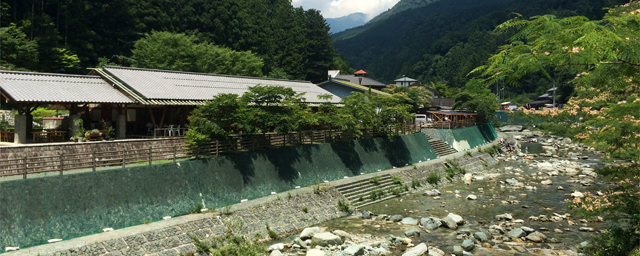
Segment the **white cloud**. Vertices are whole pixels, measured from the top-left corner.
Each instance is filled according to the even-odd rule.
[[[293,0],[292,2],[295,7],[301,6],[305,9],[317,9],[321,11],[322,15],[326,18],[333,18],[345,16],[352,13],[361,12],[367,14],[367,18],[370,19],[394,6],[399,0]]]

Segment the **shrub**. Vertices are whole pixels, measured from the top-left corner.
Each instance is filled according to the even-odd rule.
[[[379,176],[375,176],[371,178],[370,181],[372,183],[375,185],[379,185],[380,183],[380,181],[381,177]]]
[[[308,208],[306,205],[302,207],[302,211],[306,213],[308,213]]]
[[[463,175],[465,175],[467,172],[465,168],[458,168],[458,172]]]
[[[397,196],[401,196],[403,189],[401,187],[397,187],[397,188],[392,189],[391,188],[389,192],[394,195]]]
[[[472,155],[471,151],[465,151],[464,155],[467,156],[471,157]]]
[[[477,148],[477,152],[482,152],[482,149],[479,145]]]
[[[413,165],[413,169],[417,169],[417,166],[415,165]]]
[[[343,200],[338,200],[337,205],[340,210],[344,212],[350,213],[352,212],[351,207],[351,206],[347,201]]]
[[[392,182],[396,184],[401,184],[402,182],[402,178],[401,178],[398,176],[393,176],[392,178]]]
[[[380,198],[384,195],[384,191],[380,190],[371,190],[369,196],[369,197],[372,201],[376,200]]]
[[[411,184],[412,188],[416,189],[416,188],[421,186],[421,183],[419,179],[414,179],[416,178],[412,179]]]
[[[195,208],[192,212],[193,213],[200,213],[201,211],[204,207],[202,203],[201,202],[197,202]]]
[[[269,229],[267,232],[268,232],[268,236],[272,239],[276,239],[278,236],[278,234],[274,231]]]
[[[447,173],[449,178],[451,178],[455,177],[455,169],[450,167],[451,168],[447,168],[445,169]]]
[[[482,161],[482,165],[485,167],[489,166],[487,165],[489,164],[485,161]]]
[[[427,183],[432,184],[430,185],[435,185],[439,184],[441,177],[439,172],[433,171],[431,173],[430,171],[426,179]]]

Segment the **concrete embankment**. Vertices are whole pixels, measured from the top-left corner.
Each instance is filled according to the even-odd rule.
[[[412,178],[424,179],[429,172],[438,171],[442,173],[441,177],[446,177],[444,170],[445,159],[452,159],[468,170],[483,168],[482,162],[492,165],[496,163],[488,154],[474,151],[470,157],[461,152],[438,159],[398,168],[351,177],[315,186],[296,189],[234,205],[220,210],[231,212],[227,216],[219,212],[192,214],[117,230],[24,249],[16,252],[10,252],[5,255],[157,255],[176,255],[195,250],[190,234],[203,238],[224,234],[226,222],[241,221],[245,224],[242,234],[252,238],[257,234],[262,237],[267,237],[267,225],[278,234],[285,234],[298,231],[305,227],[317,225],[328,220],[338,218],[345,215],[337,206],[337,201],[345,199],[334,187],[355,182],[365,182],[375,176],[386,174],[401,177],[404,183],[410,183]]]

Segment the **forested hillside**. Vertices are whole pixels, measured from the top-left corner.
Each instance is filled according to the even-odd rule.
[[[519,13],[526,17],[545,14],[551,14],[561,17],[584,15],[591,19],[599,19],[605,14],[603,8],[629,2],[625,0],[464,0],[448,0],[432,3],[425,7],[408,10],[393,16],[375,27],[349,39],[333,42],[336,49],[352,63],[356,69],[364,69],[377,79],[389,82],[402,75],[418,79],[423,83],[436,82],[445,82],[448,86],[462,88],[470,78],[466,75],[473,69],[485,63],[489,56],[497,51],[498,47],[504,44],[509,35],[497,35],[493,33],[494,28]],[[529,93],[534,97],[536,89],[547,90],[552,82],[534,74],[527,77],[520,88],[507,88],[509,96]]]
[[[87,73],[86,68],[109,62],[121,65],[130,65],[133,47],[137,40],[154,31],[181,33],[195,36],[199,43],[205,43],[238,51],[251,51],[265,62],[261,72],[265,75],[274,74],[279,77],[317,81],[324,79],[327,69],[341,65],[333,63],[337,56],[331,45],[331,38],[328,33],[329,29],[319,11],[294,8],[288,0],[90,0],[2,0],[2,65],[6,68],[48,72]]]

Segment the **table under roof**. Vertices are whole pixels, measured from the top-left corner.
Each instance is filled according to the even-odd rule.
[[[292,88],[296,93],[304,93],[307,103],[321,103],[325,101],[318,98],[320,94],[332,94],[308,81],[285,80],[265,78],[234,76],[200,73],[122,67],[110,66],[105,66],[95,71],[118,86],[123,90],[133,94],[137,101],[144,105],[203,105],[207,100],[211,100],[214,95],[229,93],[241,95],[248,91],[249,87],[259,85],[268,85]],[[331,102],[336,103],[340,102],[340,97],[334,97]]]
[[[444,111],[427,111],[427,117],[431,119],[435,127],[444,128],[455,128],[468,126],[475,125],[476,121],[477,113],[471,112]]]

